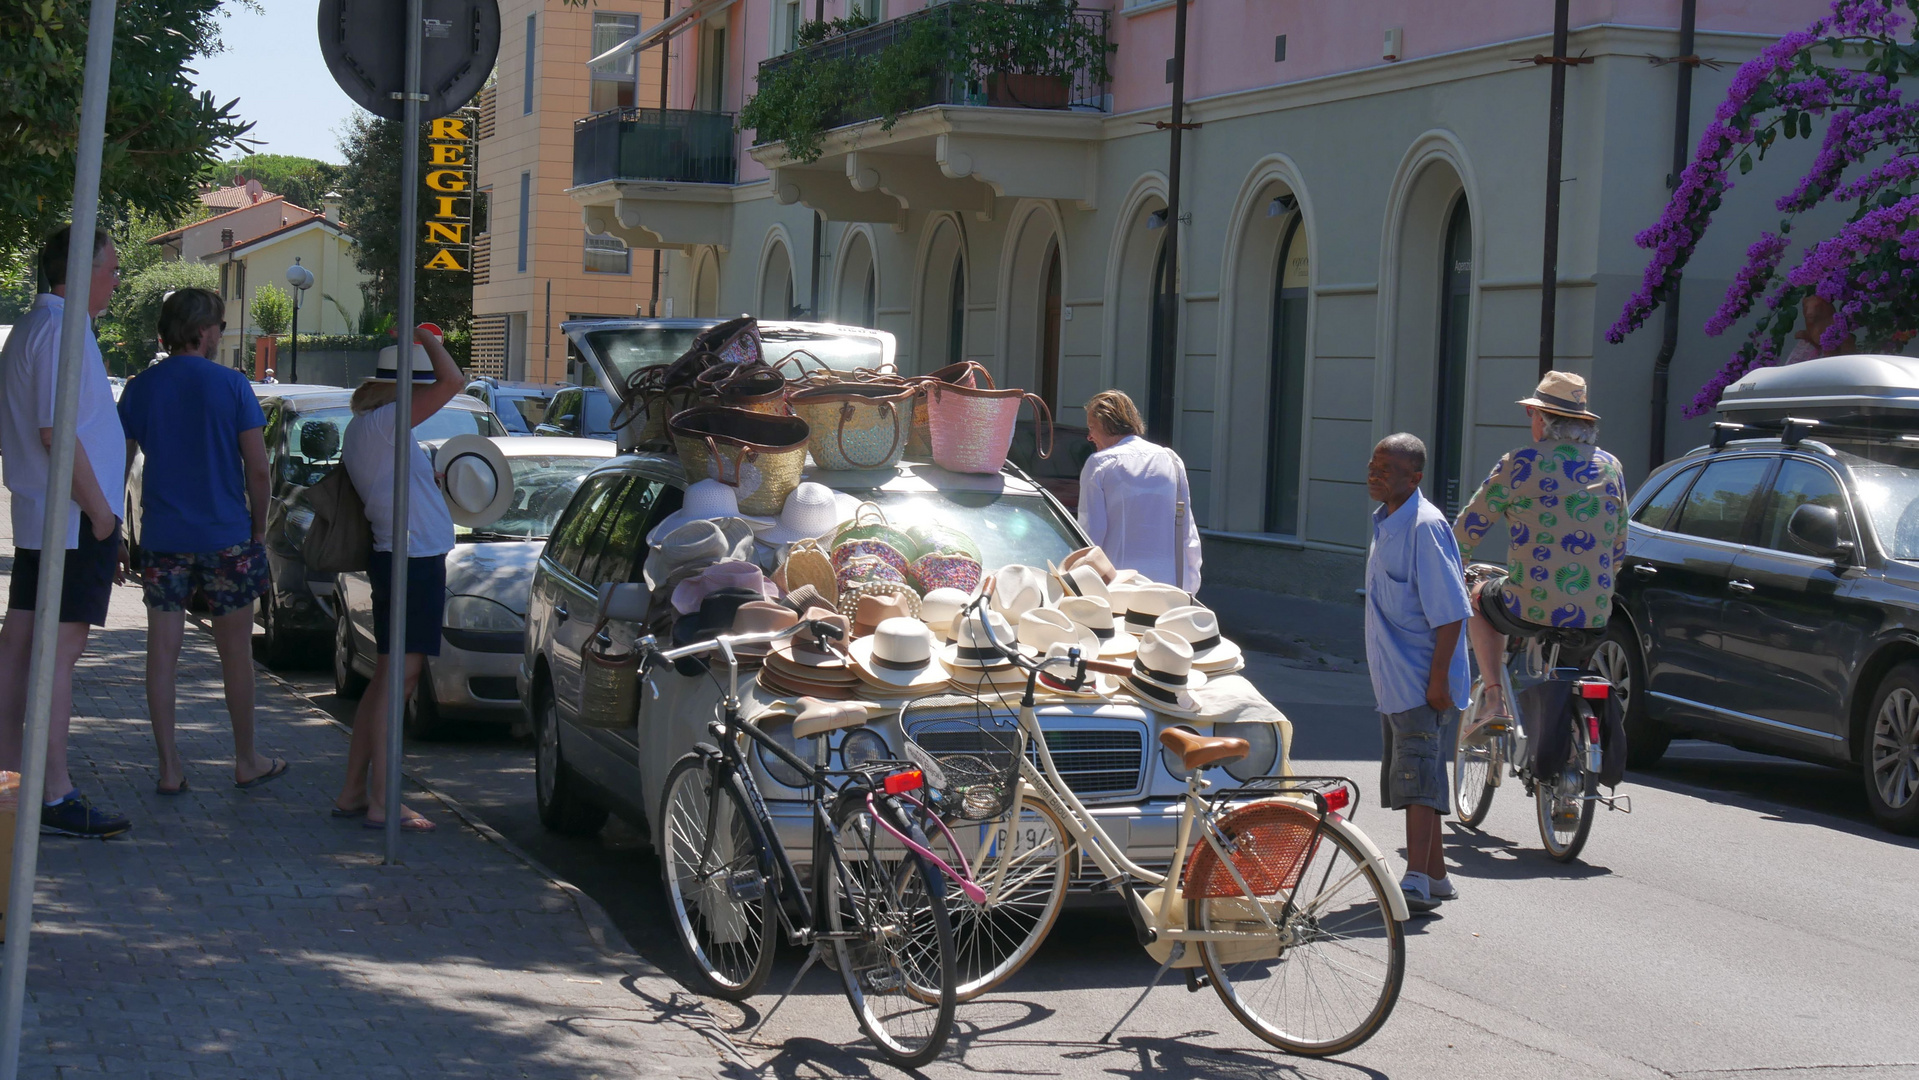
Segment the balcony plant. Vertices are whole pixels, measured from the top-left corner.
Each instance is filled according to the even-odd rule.
[[[998,107],[1065,108],[1070,103],[1073,78],[1082,73],[1098,86],[1108,81],[1107,59],[1114,46],[1106,40],[1101,25],[1077,18],[1073,0],[1030,0],[1020,3],[986,2],[968,6],[960,16],[960,41],[969,75],[984,75],[986,103]]]

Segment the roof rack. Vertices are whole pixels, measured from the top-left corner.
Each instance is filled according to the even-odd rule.
[[[1777,437],[1786,446],[1797,446],[1815,433],[1821,438],[1888,438],[1900,435],[1899,429],[1883,425],[1835,422],[1798,417],[1785,417],[1780,419],[1752,420],[1741,422],[1714,422],[1710,445],[1713,450],[1721,449],[1734,439]]]

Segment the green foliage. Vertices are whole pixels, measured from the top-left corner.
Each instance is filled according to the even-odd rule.
[[[346,163],[340,173],[338,187],[343,199],[342,224],[357,243],[355,257],[359,268],[372,279],[363,289],[366,302],[361,322],[385,316],[390,320],[398,308],[399,225],[402,124],[360,112],[351,117],[341,147]],[[417,321],[432,321],[447,329],[465,329],[472,317],[472,276],[470,272],[418,271],[416,275],[415,305]],[[432,204],[424,183],[415,194],[421,222],[431,216]],[[420,142],[421,173],[424,177],[429,149],[423,124]]]
[[[755,94],[740,110],[740,130],[754,130],[758,143],[784,142],[787,155],[798,162],[813,162],[821,156],[823,134],[834,127],[876,118],[889,131],[903,114],[944,101],[960,103],[980,97],[986,78],[997,73],[1051,75],[1103,85],[1110,80],[1109,58],[1115,46],[1106,39],[1103,21],[1077,18],[1073,0],[1030,0],[1014,4],[1001,0],[974,0],[943,5],[909,17],[895,41],[865,55],[830,47],[836,39],[869,25],[863,17],[806,23],[798,33],[800,48],[764,71]]]
[[[219,283],[218,272],[212,267],[201,263],[172,261],[155,263],[130,278],[124,277],[97,329],[103,354],[115,372],[129,375],[143,368],[159,348],[157,326],[161,305],[166,294],[176,289],[193,287],[217,290]]]
[[[289,155],[253,154],[229,160],[218,165],[216,180],[223,185],[230,184],[236,174],[256,180],[269,192],[282,195],[290,203],[311,210],[320,210],[322,196],[339,185],[343,167],[309,158]]]
[[[257,287],[248,314],[248,321],[263,334],[276,337],[287,332],[293,318],[293,300],[286,291],[269,282]]]
[[[303,352],[322,350],[347,351],[353,352],[376,351],[393,343],[393,339],[385,335],[314,335],[302,332],[300,336],[300,347]],[[291,347],[290,337],[281,336],[276,339],[278,350],[284,355]]]
[[[121,219],[131,207],[170,216],[190,213],[201,176],[252,127],[234,115],[235,102],[218,105],[209,93],[195,91],[188,62],[220,50],[217,16],[222,0],[123,0],[118,6],[100,192],[103,222]],[[70,214],[89,6],[85,0],[35,0],[0,4],[0,178],[0,251],[29,249]]]

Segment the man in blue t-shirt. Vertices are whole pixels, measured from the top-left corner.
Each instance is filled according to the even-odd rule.
[[[118,407],[126,434],[129,469],[136,450],[145,452],[140,521],[140,571],[148,618],[147,699],[160,761],[159,794],[176,795],[189,788],[175,742],[175,678],[189,598],[198,591],[210,606],[235,744],[234,784],[244,789],[264,784],[286,773],[287,761],[257,754],[254,745],[254,684],[251,650],[254,601],[272,587],[264,547],[269,478],[263,435],[264,415],[246,377],[207,358],[225,330],[223,301],[211,290],[189,288],[171,292],[162,305],[158,330],[169,355],[129,381]]]

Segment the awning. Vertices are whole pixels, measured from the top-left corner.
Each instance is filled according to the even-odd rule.
[[[703,20],[733,4],[737,0],[695,0],[689,6],[646,29],[634,37],[591,59],[588,65],[597,65],[633,54],[665,38],[671,37],[695,22]]]

